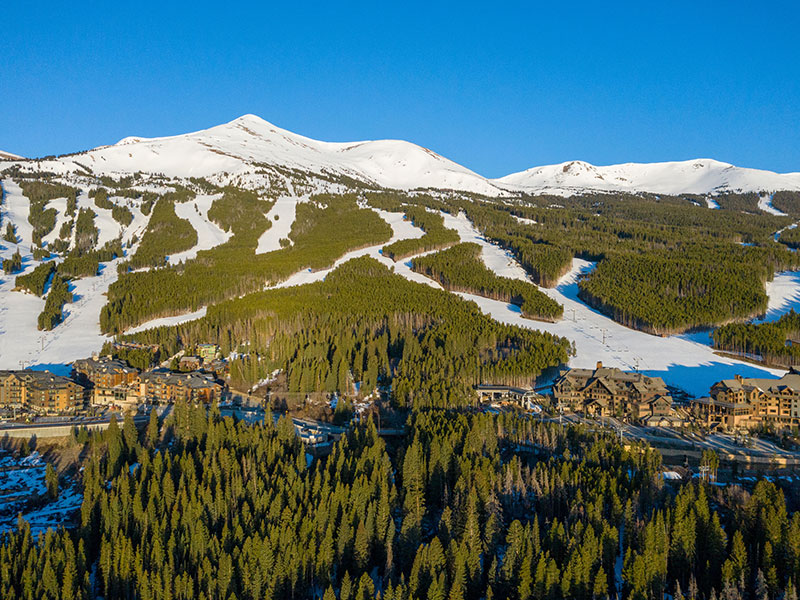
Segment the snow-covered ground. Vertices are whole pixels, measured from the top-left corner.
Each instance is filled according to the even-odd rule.
[[[538,224],[538,222],[532,219],[527,218],[518,216],[516,215],[512,215],[517,222],[528,225],[534,225]]]
[[[37,451],[24,458],[18,458],[6,451],[0,451],[0,533],[16,527],[17,515],[21,513],[31,526],[31,534],[35,537],[50,527],[56,527],[61,524],[79,509],[82,501],[82,495],[77,489],[76,485],[59,490],[58,498],[52,501],[47,500],[39,507],[26,510],[30,501],[37,503],[46,496],[45,471],[45,463]]]
[[[150,215],[146,215],[141,211],[140,206],[135,203],[131,202],[126,204],[133,215],[133,219],[130,225],[126,227],[122,238],[123,244],[128,244],[135,237],[140,240],[149,223]]]
[[[98,351],[109,338],[100,332],[99,317],[101,309],[106,301],[106,293],[110,284],[117,279],[116,265],[124,259],[117,259],[111,262],[101,264],[99,276],[79,279],[70,284],[75,301],[64,306],[65,320],[51,331],[37,331],[37,318],[44,305],[44,299],[22,292],[10,292],[15,276],[0,276],[0,292],[3,300],[0,306],[0,369],[11,369],[32,366],[36,368],[47,368],[56,373],[69,372],[65,364]]]
[[[768,171],[738,167],[719,161],[703,158],[694,160],[653,163],[628,163],[604,166],[596,166],[583,161],[572,161],[559,164],[536,167],[491,181],[499,185],[530,191],[569,195],[584,190],[646,192],[665,194],[712,194],[726,191],[745,192],[762,192],[766,190],[800,190],[800,173],[780,174]]]
[[[633,163],[599,166],[580,161],[535,167],[497,179],[489,179],[426,148],[401,140],[380,140],[337,143],[315,140],[280,128],[254,115],[244,115],[230,122],[197,132],[158,138],[127,137],[114,144],[93,149],[79,155],[39,161],[36,168],[62,174],[81,172],[87,167],[97,174],[160,173],[170,177],[203,177],[255,187],[265,180],[264,167],[274,165],[282,171],[288,169],[329,177],[337,175],[375,183],[382,187],[401,189],[435,188],[457,190],[495,196],[518,192],[570,195],[590,190],[663,193],[670,194],[711,194],[727,191],[762,192],[769,190],[800,190],[800,173],[780,173],[739,167],[711,159],[655,163]]]
[[[556,323],[535,322],[522,317],[518,306],[465,293],[458,294],[477,303],[483,312],[502,322],[549,332],[567,338],[575,343],[577,354],[568,362],[571,367],[593,368],[599,360],[605,365],[630,370],[637,369],[654,376],[661,376],[669,384],[681,388],[695,396],[706,395],[713,383],[737,374],[745,376],[779,376],[783,371],[763,368],[716,355],[706,342],[698,341],[703,335],[682,335],[659,337],[625,327],[586,305],[578,299],[578,277],[594,268],[595,264],[575,258],[572,270],[563,277],[555,288],[542,290],[564,306],[564,318]],[[474,228],[464,215],[456,217],[445,215],[445,225],[458,231],[462,240],[478,243],[483,247],[482,256],[487,266],[499,275],[519,279],[527,279],[524,271],[508,253],[485,240]],[[800,284],[792,292],[787,288],[772,293],[784,295],[800,294]]]
[[[207,311],[207,307],[203,307],[195,311],[179,315],[154,319],[125,331],[126,335],[140,332],[148,329],[165,326],[172,326],[177,325],[204,317]]]
[[[775,321],[779,319],[781,315],[792,309],[800,313],[800,272],[789,271],[778,273],[774,276],[773,280],[767,283],[766,288],[767,294],[769,298],[767,312],[763,321]]]
[[[764,193],[759,196],[758,207],[761,210],[773,215],[780,216],[788,216],[787,214],[779,210],[772,205],[772,194]]]
[[[380,251],[384,246],[399,240],[421,237],[425,232],[404,219],[404,214],[374,209],[391,227],[393,234],[390,240],[385,243],[349,252],[337,260],[331,268],[314,271],[309,269],[296,273],[287,279],[272,287],[278,288],[295,286],[324,280],[327,275],[340,265],[354,258],[365,256],[370,256],[377,259],[391,268],[395,266],[397,271],[408,278],[416,278],[417,274],[412,272],[406,263],[395,263],[388,258],[383,256]]]
[[[122,233],[122,226],[117,221],[113,219],[111,210],[97,207],[94,202],[94,199],[89,197],[87,190],[81,190],[77,198],[77,203],[78,209],[83,208],[91,210],[95,215],[94,223],[97,228],[99,233],[98,240],[96,247],[100,248],[108,242],[120,237]],[[75,232],[73,227],[73,240]]]
[[[3,218],[0,234],[0,256],[7,259],[18,249],[23,256],[30,253],[32,238],[33,226],[28,222],[29,212],[29,201],[23,194],[19,185],[9,178],[3,180],[4,197],[1,209]],[[5,235],[6,223],[9,221],[15,225],[17,237],[19,244],[13,244],[1,238]]]
[[[709,209],[719,209],[721,208],[717,201],[711,196],[706,196],[705,198],[706,204]]]
[[[306,202],[310,199],[308,195],[298,197],[284,196],[279,198],[267,214],[271,226],[260,236],[256,250],[256,254],[261,254],[281,249],[280,239],[288,239],[291,241],[289,237],[290,232],[296,218],[296,208],[298,203]]]
[[[208,218],[208,213],[215,199],[221,198],[221,194],[213,195],[197,195],[193,200],[175,204],[175,211],[178,217],[189,221],[197,233],[198,241],[194,248],[169,256],[168,261],[172,265],[194,259],[199,251],[213,248],[226,242],[232,236],[232,232],[226,232]]]

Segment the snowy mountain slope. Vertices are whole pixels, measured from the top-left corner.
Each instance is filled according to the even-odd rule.
[[[607,166],[596,166],[580,161],[576,161],[533,168],[494,180],[498,186],[533,192],[553,192],[565,195],[584,190],[642,192],[669,194],[711,194],[728,191],[735,192],[755,192],[785,190],[800,191],[800,173],[780,174],[768,171],[738,167],[711,159],[697,159],[688,161],[655,163],[630,163]]]
[[[121,175],[138,172],[181,178],[206,177],[221,183],[248,183],[259,188],[264,180],[263,167],[272,167],[331,178],[344,177],[383,187],[397,189],[430,188],[471,192],[492,196],[523,192],[568,195],[586,190],[642,192],[669,194],[712,194],[726,191],[767,192],[782,190],[800,190],[800,173],[777,174],[773,172],[739,167],[709,159],[644,164],[639,162],[598,167],[582,161],[536,167],[497,179],[488,179],[423,147],[402,140],[385,140],[339,143],[318,141],[280,128],[254,115],[245,115],[227,123],[192,133],[160,138],[127,137],[112,145],[58,158],[27,163],[41,169],[63,174],[92,172],[97,175]]]
[[[0,151],[0,160],[17,160],[25,158],[12,153],[11,153],[3,151]]]
[[[347,177],[383,187],[401,189],[424,187],[459,190],[491,195],[504,193],[483,177],[429,150],[405,141],[387,140],[346,143],[321,142],[281,129],[254,115],[246,115],[228,123],[193,133],[161,138],[127,137],[113,145],[101,147],[82,153],[41,162],[41,168],[64,174],[87,169],[96,174],[160,173],[170,177],[211,177],[223,174],[232,175],[253,174],[261,164],[311,173]]]

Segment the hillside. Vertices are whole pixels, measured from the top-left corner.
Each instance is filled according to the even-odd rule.
[[[790,273],[800,262],[792,247],[800,206],[800,176],[733,167],[713,160],[602,167],[577,162],[538,168],[492,181],[413,143],[392,140],[345,143],[320,142],[279,128],[253,115],[195,133],[159,138],[128,137],[112,145],[64,156],[1,162],[0,255],[8,270],[0,276],[0,369],[24,364],[57,366],[96,351],[114,336],[181,324],[193,330],[222,303],[265,290],[320,282],[353,258],[369,256],[412,283],[447,290],[474,304],[496,321],[560,336],[575,345],[571,366],[591,366],[597,361],[627,369],[642,368],[694,394],[706,393],[711,381],[745,371],[741,362],[715,356],[707,338],[679,336],[687,330],[751,318],[778,304],[788,309],[800,295],[800,281]],[[461,241],[474,244],[468,259],[452,252],[420,259]],[[519,370],[527,376],[541,369],[535,361]],[[408,294],[416,302],[424,293],[412,285]],[[677,356],[681,365],[698,369],[672,369]],[[555,323],[532,322],[525,313]],[[503,349],[487,349],[486,360]],[[550,363],[562,359],[550,351]]]
[[[646,192],[675,195],[684,194],[715,194],[723,192],[754,192],[786,190],[800,191],[800,173],[780,174],[768,171],[740,167],[710,159],[696,159],[681,162],[645,163],[629,163],[605,166],[595,166],[582,161],[573,161],[560,164],[536,167],[494,180],[497,185],[512,190],[523,190],[529,193],[556,193],[567,196],[589,190],[598,191]]]
[[[568,196],[586,191],[629,192],[648,192],[662,194],[715,194],[725,192],[766,192],[800,190],[800,173],[780,174],[768,171],[739,167],[710,159],[645,164],[633,163],[597,167],[582,161],[535,167],[497,179],[488,179],[426,148],[401,140],[342,142],[319,141],[282,129],[255,115],[244,115],[230,122],[193,133],[157,138],[127,137],[114,144],[59,157],[19,163],[23,169],[48,171],[60,174],[124,175],[134,173],[159,174],[169,178],[205,177],[219,184],[240,184],[250,188],[281,182],[289,189],[299,184],[317,183],[313,191],[329,191],[332,179],[362,185],[402,190],[424,189],[454,190],[488,196],[547,193]],[[0,152],[0,158],[15,159],[15,155]]]

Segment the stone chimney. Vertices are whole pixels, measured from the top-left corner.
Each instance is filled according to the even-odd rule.
[[[598,370],[603,368],[603,364],[602,361],[597,361],[596,365],[596,369]]]

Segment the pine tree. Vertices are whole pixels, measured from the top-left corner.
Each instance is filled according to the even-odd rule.
[[[159,433],[158,414],[154,406],[151,410],[146,435],[148,447],[152,449],[156,446],[158,442]]]
[[[51,463],[47,462],[45,469],[45,480],[48,496],[52,499],[57,499],[59,492],[59,482],[57,474]]]

